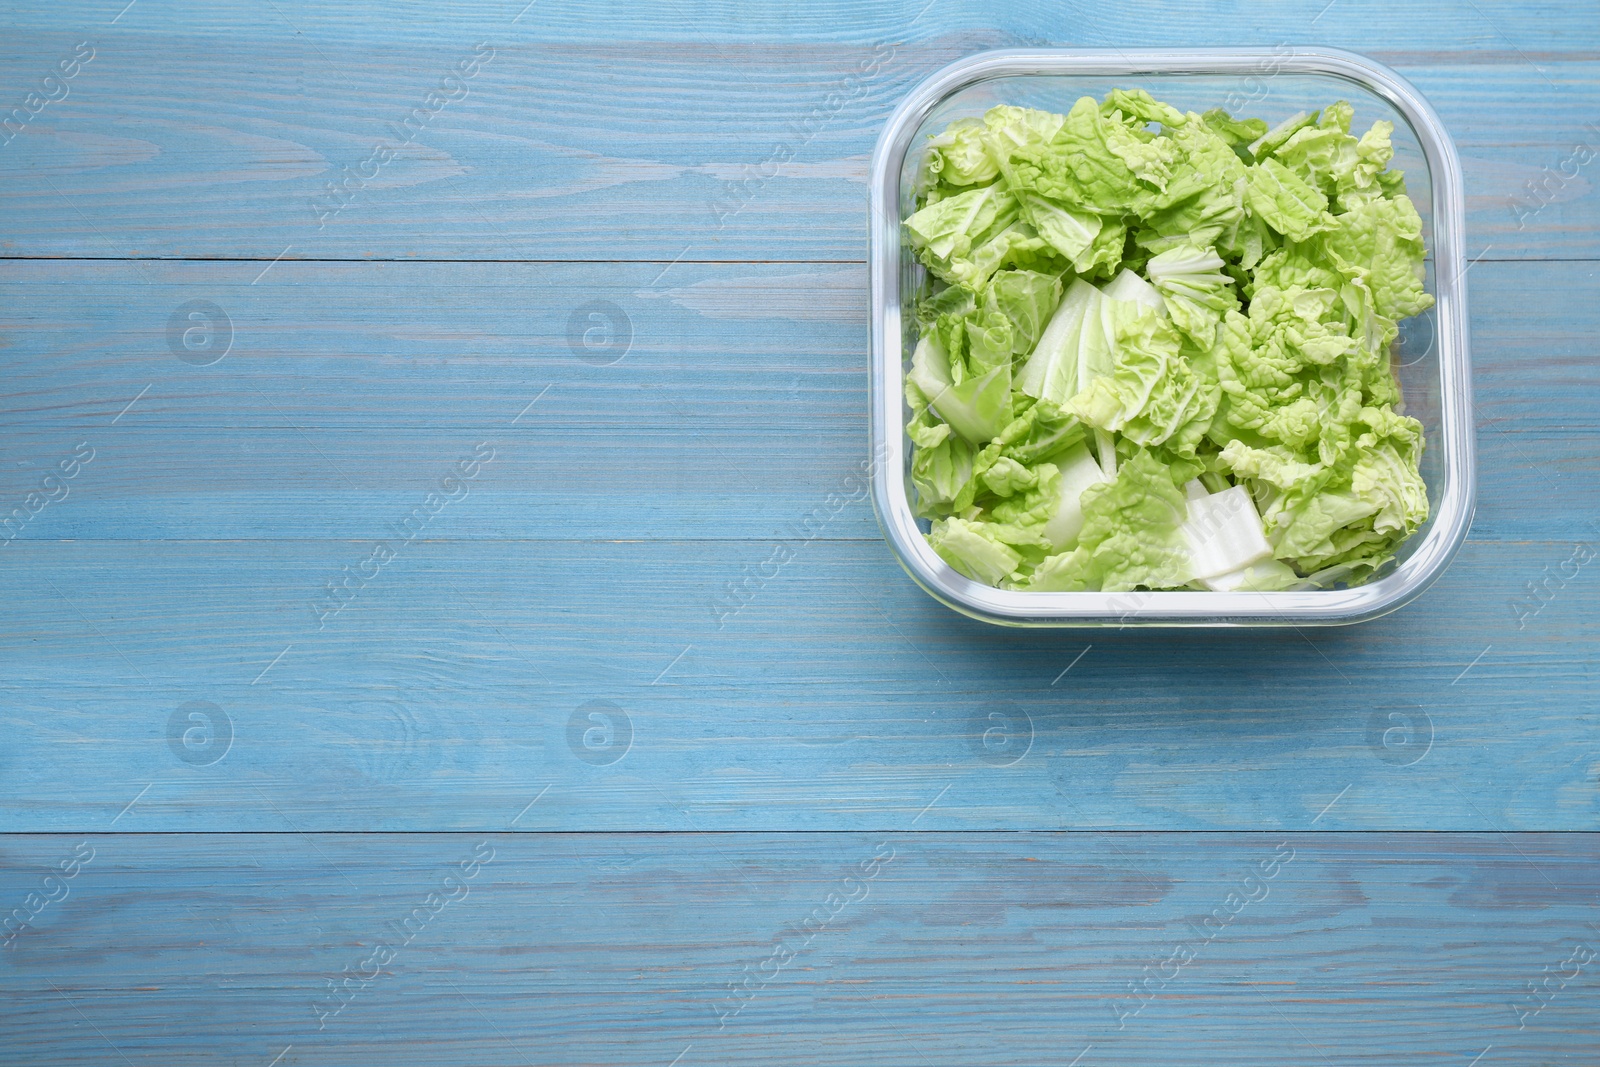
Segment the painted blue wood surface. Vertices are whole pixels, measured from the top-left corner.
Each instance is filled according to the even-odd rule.
[[[3,249],[23,256],[674,260],[860,259],[866,164],[881,121],[910,86],[951,60],[988,48],[1046,44],[1097,47],[1318,44],[1355,48],[1396,67],[1434,101],[1466,159],[1473,256],[1485,250],[1505,258],[1596,255],[1593,164],[1568,178],[1558,173],[1576,143],[1599,147],[1600,92],[1591,74],[1600,18],[1583,3],[1482,2],[1428,12],[1377,0],[1343,0],[1313,23],[1319,5],[1153,4],[1136,8],[1041,3],[942,2],[723,5],[706,17],[677,5],[607,5],[543,0],[514,23],[519,3],[497,1],[430,7],[193,4],[143,0],[114,26],[101,0],[20,11],[0,50],[0,66],[18,98],[80,39],[98,49],[64,101],[50,105],[0,155],[9,209]],[[401,153],[353,195],[349,208],[319,225],[312,200],[368,158],[375,144],[481,42],[495,54]],[[720,220],[715,205],[733,182],[754,180],[749,206]],[[760,167],[782,139],[801,140],[795,160],[767,181]],[[1268,83],[1243,90],[1263,112],[1283,111]],[[886,56],[877,75],[858,87],[845,80],[869,57]],[[1538,201],[1524,185],[1546,180],[1545,167],[1558,174]],[[1529,216],[1512,211],[1515,198],[1547,206]]]
[[[7,1063],[68,1065],[357,1064],[423,1065],[854,1064],[923,1067],[1077,1063],[1082,1067],[1452,1064],[1591,1065],[1597,1037],[1600,863],[1592,838],[1567,835],[1089,835],[1071,834],[492,835],[189,835],[39,836],[8,841],[0,902],[23,898],[82,844],[93,857],[0,959],[0,1045]]]
[[[909,583],[881,542],[817,540],[718,630],[718,587],[770,555],[771,542],[415,541],[320,630],[312,606],[325,578],[366,557],[372,543],[131,541],[12,544],[7,562],[5,807],[8,825],[20,830],[96,831],[136,799],[117,825],[132,830],[487,830],[548,787],[519,827],[552,830],[910,829],[1059,828],[1593,829],[1599,817],[1593,652],[1599,624],[1581,585],[1558,596],[1520,630],[1513,605],[1525,578],[1570,557],[1571,544],[1468,543],[1458,563],[1418,606],[1362,627],[1305,633],[1021,632],[997,629],[952,614]],[[201,730],[183,750],[171,719],[190,700],[212,703],[226,719],[232,744],[214,748]],[[594,737],[599,754],[582,745],[590,701],[611,701],[631,725],[626,742]],[[947,797],[923,815],[929,797],[948,785]]]
[[[361,538],[375,536],[425,495],[460,452],[487,438],[498,451],[465,505],[442,512],[433,529],[448,538],[751,540],[779,535],[838,488],[865,449],[866,281],[861,264],[677,264],[661,278],[663,264],[279,263],[252,286],[265,264],[0,260],[0,342],[7,364],[0,502],[22,499],[49,467],[81,441],[99,450],[66,499],[42,510],[19,539]],[[1600,368],[1579,312],[1600,302],[1600,268],[1592,263],[1482,261],[1468,272],[1482,460],[1475,538],[1509,542],[1587,539],[1600,516]],[[166,341],[167,319],[183,302],[212,300],[232,321],[232,349],[215,365],[195,366],[175,358]],[[601,299],[626,315],[632,344],[615,364],[600,367],[575,358],[566,334],[573,311]],[[827,537],[879,538],[870,507],[857,500],[830,521]],[[1550,500],[1529,508],[1535,486]]]
[[[1599,322],[1600,17],[1590,4],[1480,0],[1426,10],[1370,0],[1079,7],[1040,3],[625,5],[556,0],[429,6],[115,2],[9,7],[0,18],[0,108],[16,107],[83,40],[95,57],[0,150],[0,503],[7,514],[80,446],[95,455],[0,551],[0,918],[24,908],[29,924],[0,953],[0,1064],[1007,1064],[1592,1063],[1599,938],[1600,856],[1592,831],[1600,826],[1600,650],[1593,567],[1570,562],[1600,536]],[[1404,612],[1353,630],[1272,633],[1004,632],[951,615],[900,574],[847,476],[865,451],[864,174],[877,128],[904,91],[947,61],[987,48],[1046,43],[1120,47],[1286,42],[1348,46],[1395,66],[1430,98],[1458,143],[1466,170],[1481,503],[1471,539],[1441,583]],[[318,228],[316,198],[481,43],[494,51],[409,147]],[[325,980],[357,967],[486,839],[497,857],[333,1017]],[[442,488],[450,494],[337,614],[320,591]],[[781,967],[772,953],[883,840],[896,858]],[[169,323],[191,299],[225,310],[233,342],[219,362],[178,358]],[[593,301],[614,305],[632,337],[615,363],[579,359],[568,332]],[[1296,859],[1213,940],[1194,931],[1283,840]],[[725,590],[783,541],[799,554],[736,612]],[[797,159],[766,179],[760,165],[800,128]],[[717,198],[756,175],[748,205],[719,220]],[[494,454],[467,483],[443,481],[482,446]],[[65,883],[58,867],[84,841],[95,859]],[[882,69],[856,86],[847,75],[875,55]],[[1200,950],[1170,978],[1177,945]]]

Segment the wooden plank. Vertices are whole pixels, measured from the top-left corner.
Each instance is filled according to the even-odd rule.
[[[787,536],[834,492],[855,497],[833,511],[820,536],[878,539],[871,508],[849,477],[865,455],[865,279],[859,264],[680,264],[665,278],[654,264],[280,263],[252,286],[257,264],[0,261],[0,356],[9,388],[0,402],[0,513],[10,513],[79,444],[96,455],[66,492],[21,527],[20,538],[380,538],[483,442],[495,453],[462,502],[441,510],[429,537],[742,539]],[[1600,269],[1593,264],[1480,262],[1469,274],[1478,403],[1481,496],[1474,536],[1513,541],[1588,540],[1600,515],[1600,469],[1592,442],[1600,431],[1600,366],[1590,357],[1590,308],[1600,303]],[[233,346],[218,363],[200,367],[177,356],[166,332],[172,315],[190,300],[209,300],[229,316]],[[569,343],[568,325],[596,300],[616,308],[618,348],[593,353]]]
[[[793,834],[710,837],[688,835],[122,836],[5,837],[0,902],[21,903],[63,859],[93,853],[0,959],[0,1047],[17,1063],[428,1065],[730,1063],[936,1065],[1040,1064],[1272,1067],[1388,1063],[1585,1064],[1595,1045],[1600,857],[1594,836],[1390,835]]]
[[[296,5],[194,11],[147,1],[112,27],[99,4],[22,18],[0,53],[4,84],[31,87],[84,38],[97,50],[64,99],[47,105],[0,153],[6,205],[0,251],[13,256],[403,259],[858,260],[864,255],[865,166],[883,119],[913,84],[948,62],[986,48],[1049,43],[1101,46],[1310,43],[1357,48],[1397,67],[1433,100],[1460,146],[1467,171],[1473,251],[1520,259],[1600,256],[1591,158],[1600,145],[1600,88],[1590,76],[1600,23],[1584,5],[1561,5],[1530,18],[1525,4],[1485,4],[1461,19],[1349,0],[1313,24],[1320,2],[1287,5],[1247,27],[1174,5],[1137,28],[1047,6],[937,4],[916,18],[911,5],[886,5],[869,14],[778,5],[708,17],[672,6],[622,13],[604,40],[579,27],[588,7],[555,5],[513,26],[509,3],[393,17],[379,5],[353,5],[334,14]],[[391,160],[368,163],[376,146],[481,42],[494,54]],[[1237,90],[1264,114],[1280,118],[1300,108],[1285,80],[1217,85],[1216,101]],[[327,216],[315,205],[351,167],[346,206]],[[748,205],[730,213],[717,206],[747,180]],[[774,167],[775,145],[794,141],[794,160]]]
[[[490,830],[541,794],[518,829],[642,831],[829,829],[1594,829],[1600,822],[1599,623],[1592,612],[1594,572],[1561,543],[1469,543],[1450,572],[1414,606],[1363,627],[1297,632],[1017,632],[971,622],[931,600],[904,577],[881,542],[791,543],[796,559],[759,581],[773,543],[433,541],[417,538],[331,612],[325,584],[370,558],[370,542],[15,542],[0,574],[0,661],[6,664],[0,723],[7,741],[0,807],[9,830],[85,832],[115,827],[127,831]],[[726,588],[752,574],[741,609]],[[1538,601],[1524,587],[1549,579]]]
[[[931,7],[913,0],[824,0],[799,6],[790,0],[763,0],[696,11],[677,3],[646,7],[589,0],[541,0],[535,10],[497,0],[466,0],[447,9],[418,9],[401,18],[374,0],[330,7],[290,0],[263,11],[247,5],[219,5],[194,13],[179,0],[140,0],[138,19],[91,0],[66,0],[8,12],[8,23],[21,32],[113,27],[130,36],[165,33],[182,24],[199,40],[245,37],[282,41],[308,37],[329,45],[374,47],[385,42],[436,44],[443,30],[464,37],[514,26],[516,35],[574,45],[595,41],[600,24],[616,39],[666,43],[840,43],[858,39],[993,29],[1051,28],[1075,34],[1081,45],[1144,47],[1192,45],[1195,33],[1211,38],[1225,32],[1216,11],[1173,0],[1155,0],[1144,9],[1149,15],[1133,23],[1104,8],[1069,11],[986,0],[945,0]],[[1397,48],[1468,57],[1503,48],[1519,50],[1533,64],[1600,46],[1600,27],[1589,10],[1569,0],[1476,0],[1469,17],[1426,16],[1380,0],[1340,0],[1336,9],[1327,10],[1315,3],[1289,2],[1236,18],[1233,41],[1309,41],[1323,34],[1328,43],[1354,49],[1380,41]]]

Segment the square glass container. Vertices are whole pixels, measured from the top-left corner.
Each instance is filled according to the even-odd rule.
[[[1464,218],[1462,177],[1456,150],[1433,109],[1410,84],[1388,68],[1345,50],[1283,46],[1275,48],[1151,50],[1029,49],[985,52],[957,61],[925,80],[895,110],[878,140],[870,170],[869,248],[871,373],[870,408],[874,505],[885,536],[911,577],[935,598],[972,617],[999,624],[1050,626],[1249,626],[1343,624],[1375,618],[1413,599],[1444,571],[1470,526],[1475,496],[1474,445],[1463,260]],[[925,142],[957,118],[980,116],[995,103],[1023,105],[1065,113],[1079,96],[1102,97],[1117,87],[1143,89],[1186,112],[1222,107],[1237,117],[1262,117],[1271,126],[1301,110],[1316,110],[1343,98],[1355,109],[1352,131],[1359,133],[1381,118],[1393,122],[1394,167],[1401,168],[1421,219],[1428,253],[1426,285],[1435,307],[1404,322],[1392,359],[1402,387],[1404,411],[1422,422],[1426,439],[1421,468],[1428,492],[1430,517],[1377,576],[1355,587],[1274,592],[1031,592],[997,589],[964,577],[939,558],[923,537],[928,524],[914,515],[903,379],[917,335],[909,303],[925,276],[902,237],[901,221],[910,214]]]

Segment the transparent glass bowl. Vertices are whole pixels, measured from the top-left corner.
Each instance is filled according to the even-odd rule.
[[[909,575],[930,594],[961,613],[999,624],[1054,626],[1252,626],[1341,624],[1366,620],[1394,610],[1422,592],[1447,567],[1467,533],[1475,503],[1474,445],[1463,258],[1464,220],[1462,176],[1455,147],[1429,104],[1396,72],[1356,54],[1334,49],[1281,46],[1271,49],[1100,50],[1042,49],[989,51],[953,63],[920,84],[896,109],[879,138],[871,165],[869,243],[873,500],[881,527]],[[1043,593],[996,589],[960,575],[933,552],[913,511],[903,375],[916,340],[915,321],[901,306],[924,277],[902,237],[901,220],[910,214],[924,143],[958,117],[977,117],[999,102],[1066,112],[1081,95],[1100,98],[1115,87],[1141,88],[1184,111],[1224,107],[1237,117],[1262,117],[1271,125],[1301,110],[1315,110],[1342,98],[1353,106],[1355,133],[1381,118],[1394,122],[1394,165],[1405,172],[1408,194],[1417,205],[1429,254],[1426,285],[1437,301],[1432,309],[1403,323],[1394,356],[1407,413],[1423,423],[1426,445],[1422,464],[1431,518],[1402,547],[1386,571],[1356,587],[1267,593],[1190,591]]]

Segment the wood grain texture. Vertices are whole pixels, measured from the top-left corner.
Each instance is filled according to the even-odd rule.
[[[1600,91],[1592,77],[1600,20],[1582,4],[1483,3],[1446,18],[1433,9],[1348,0],[1320,18],[1321,1],[1218,16],[1209,6],[1151,5],[1138,13],[1049,4],[915,3],[797,9],[774,3],[702,11],[674,4],[610,12],[597,35],[592,5],[543,3],[513,25],[518,3],[453,4],[448,14],[365,2],[330,12],[311,4],[193,6],[143,0],[113,27],[103,4],[73,4],[21,16],[0,52],[0,71],[19,97],[81,38],[98,50],[65,99],[49,106],[0,153],[7,216],[0,251],[19,256],[398,259],[859,260],[864,253],[866,164],[882,120],[912,85],[954,59],[988,48],[1043,44],[1107,47],[1314,44],[1350,47],[1394,66],[1434,101],[1467,162],[1471,251],[1509,258],[1596,256],[1595,163],[1560,171],[1575,144],[1600,149]],[[494,56],[394,159],[360,182],[346,209],[320,222],[312,202],[371,152],[481,42]],[[1280,119],[1301,107],[1269,81],[1247,93],[1261,113]],[[731,183],[752,181],[748,206],[724,218],[716,207]],[[798,142],[793,161],[762,176],[776,144]],[[1538,199],[1526,187],[1556,175]]]
[[[1571,556],[1571,544],[1470,542],[1448,574],[1414,606],[1363,627],[1298,633],[1016,632],[965,620],[931,600],[899,572],[881,541],[794,541],[797,558],[719,623],[721,588],[771,555],[772,543],[415,540],[318,629],[322,583],[368,555],[369,542],[18,542],[9,547],[0,598],[10,606],[0,641],[7,672],[0,771],[7,827],[92,832],[149,787],[118,825],[129,830],[487,830],[549,786],[518,828],[555,830],[1008,829],[1108,828],[1593,829],[1600,825],[1600,660],[1589,570],[1531,617],[1514,609],[1524,584]],[[232,746],[214,765],[186,766],[172,736],[171,716],[190,700],[214,703],[231,722]],[[610,766],[592,766],[570,724],[592,700],[614,702],[632,725]]]
[[[10,1063],[73,1065],[325,1064],[454,1065],[880,1064],[909,1067],[1038,1064],[1284,1067],[1472,1062],[1580,1066],[1594,1061],[1597,965],[1566,962],[1600,950],[1600,859],[1593,838],[1479,835],[917,835],[566,835],[5,837],[0,903],[23,898],[83,841],[94,857],[0,958],[0,1046]],[[1537,1014],[1526,986],[1561,972]]]
[[[0,116],[85,40],[95,58],[0,151],[0,522],[82,445],[95,454],[0,550],[0,1065],[823,1065],[1589,1065],[1598,1043],[1600,943],[1600,836],[1600,816],[1600,648],[1593,565],[1571,565],[1600,536],[1598,163],[1600,20],[1591,3],[1484,0],[1425,8],[1377,0],[1093,6],[983,0],[645,5],[552,0],[421,5],[69,0],[0,12]],[[1442,114],[1465,167],[1481,499],[1472,537],[1441,582],[1404,611],[1356,629],[1298,632],[1005,632],[952,615],[900,573],[848,475],[866,451],[866,164],[881,122],[910,86],[951,60],[988,48],[1048,44],[1104,47],[1319,43],[1369,53],[1413,81]],[[482,44],[493,58],[320,228],[313,203]],[[216,363],[174,345],[174,312],[199,299],[227,312],[233,344]],[[596,306],[632,339],[600,354],[572,346]],[[1250,110],[1294,111],[1285,82],[1267,80]],[[719,219],[717,199],[748,180],[749,203]],[[796,159],[762,178],[775,144],[791,141]],[[769,574],[775,545],[797,558]]]
[[[0,402],[0,503],[8,513],[64,455],[83,442],[97,451],[65,499],[40,511],[18,538],[371,538],[406,514],[480,441],[496,450],[467,500],[442,512],[429,536],[532,539],[745,539],[783,536],[841,486],[865,454],[866,288],[863,268],[847,264],[676,264],[523,264],[279,263],[252,286],[259,264],[0,261],[0,348],[9,387]],[[1589,540],[1600,520],[1600,365],[1592,357],[1592,308],[1600,304],[1600,271],[1594,263],[1481,261],[1469,273],[1472,345],[1479,417],[1480,495],[1474,537],[1510,541]],[[233,347],[218,363],[200,368],[175,357],[167,339],[168,317],[192,299],[212,300],[231,318]],[[596,366],[576,357],[566,332],[573,313],[599,299],[625,317],[632,344],[614,365]],[[822,536],[877,539],[871,507],[860,499],[835,513]]]

